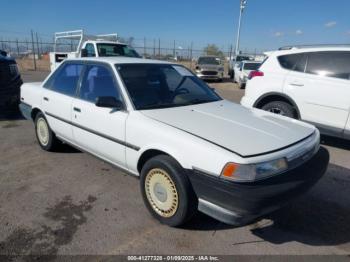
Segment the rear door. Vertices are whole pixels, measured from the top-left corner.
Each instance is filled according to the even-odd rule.
[[[300,55],[295,66],[286,78],[284,92],[295,100],[299,108],[302,119],[316,124],[325,133],[340,135],[344,129],[348,118],[350,105],[350,52],[340,52],[313,52]]]
[[[73,97],[76,95],[77,86],[83,67],[82,63],[64,62],[48,80],[44,85],[44,90],[42,94],[42,104],[45,115],[52,130],[59,136],[71,142],[73,137],[72,133],[71,118],[71,110]]]
[[[75,144],[90,152],[95,154],[104,159],[112,162],[122,167],[125,167],[125,125],[128,115],[128,111],[116,111],[115,109],[98,107],[95,104],[97,97],[106,96],[112,96],[119,100],[123,101],[120,89],[115,78],[114,73],[109,65],[101,63],[88,63],[84,72],[78,97],[72,101],[72,113],[73,131]]]

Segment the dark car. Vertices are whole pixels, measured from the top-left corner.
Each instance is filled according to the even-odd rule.
[[[20,93],[20,87],[23,83],[20,75],[18,69],[16,62],[13,58],[7,56],[6,52],[0,50],[0,112],[11,112],[17,110],[18,108]]]

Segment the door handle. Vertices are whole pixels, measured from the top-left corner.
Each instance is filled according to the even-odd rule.
[[[81,112],[81,109],[76,107],[74,107],[73,110],[77,112]]]
[[[301,87],[305,85],[302,83],[297,82],[293,82],[289,84],[292,86],[294,86]]]
[[[43,97],[43,100],[48,101],[49,101],[49,98],[47,97]]]

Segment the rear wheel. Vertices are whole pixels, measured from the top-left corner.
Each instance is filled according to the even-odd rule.
[[[54,151],[57,147],[59,143],[59,142],[55,135],[50,128],[45,117],[43,113],[40,112],[36,115],[35,120],[35,130],[37,139],[41,148],[47,151]]]
[[[295,110],[291,104],[281,101],[274,101],[268,103],[262,107],[263,110],[271,112],[277,114],[285,116],[292,118],[297,119],[297,116]]]
[[[180,226],[189,220],[197,210],[197,199],[191,185],[189,180],[186,175],[185,171],[171,156],[161,155],[148,160],[142,169],[140,183],[143,199],[146,206],[152,215],[162,223],[171,226]]]

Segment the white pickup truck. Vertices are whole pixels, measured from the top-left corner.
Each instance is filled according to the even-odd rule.
[[[152,215],[164,224],[178,226],[186,222],[198,210],[223,222],[235,225],[246,224],[280,207],[293,198],[305,192],[319,180],[326,170],[329,159],[328,151],[319,145],[319,132],[314,126],[257,109],[248,109],[219,97],[210,87],[182,65],[159,61],[133,58],[112,57],[98,58],[67,59],[42,83],[27,83],[21,86],[21,111],[26,118],[34,122],[37,140],[43,150],[54,151],[57,144],[63,142],[90,153],[133,175],[140,177],[140,187],[145,204]]]
[[[119,42],[117,34],[93,35],[85,35],[83,30],[77,30],[73,31],[60,32],[56,33],[55,34],[54,52],[50,52],[50,67],[52,71],[58,67],[64,59],[70,58],[89,57],[107,57],[116,56],[135,57],[139,58],[141,57],[133,48],[128,45],[124,43]],[[63,51],[58,51],[58,49],[67,48],[72,48],[76,45],[76,50],[71,52]]]

